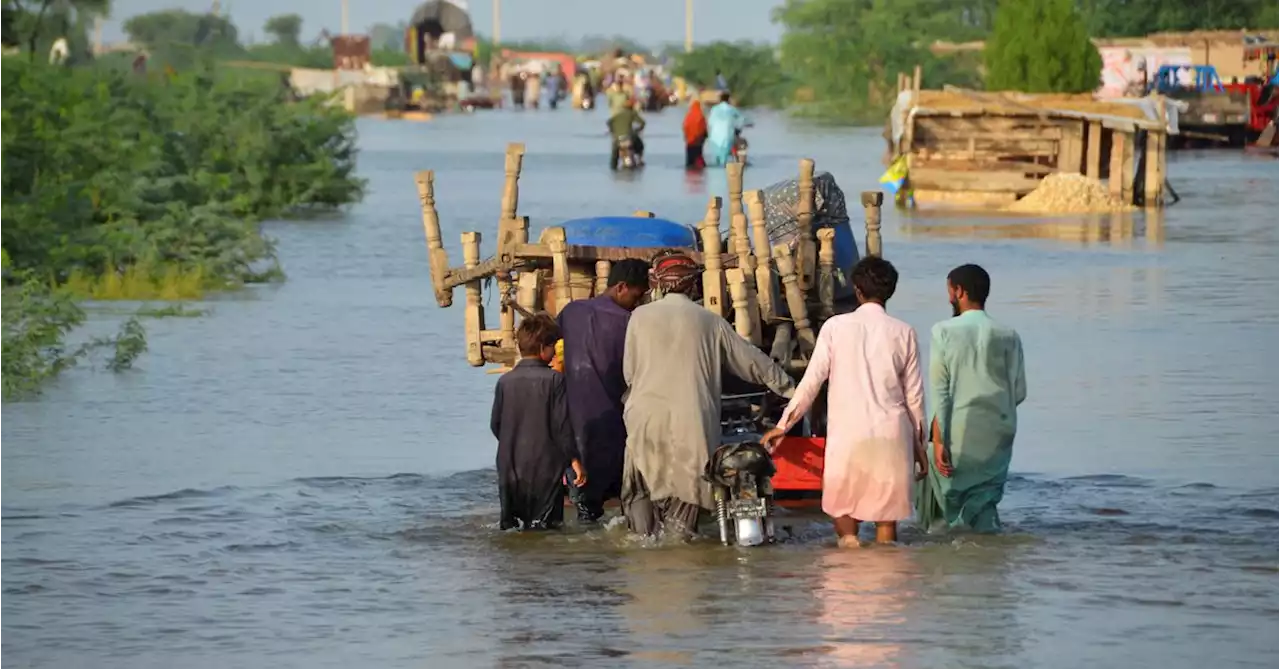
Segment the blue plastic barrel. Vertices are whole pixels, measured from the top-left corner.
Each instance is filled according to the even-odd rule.
[[[565,231],[567,243],[571,245],[600,246],[626,248],[696,248],[698,236],[695,229],[688,225],[664,219],[627,216],[609,216],[575,219],[559,224]]]

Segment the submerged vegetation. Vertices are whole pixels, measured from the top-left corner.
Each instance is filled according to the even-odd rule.
[[[259,220],[334,208],[359,199],[365,186],[355,175],[354,117],[320,97],[290,102],[284,88],[269,76],[236,77],[215,69],[206,59],[181,72],[139,74],[104,63],[66,69],[19,57],[5,57],[2,71],[3,113],[2,241],[5,260],[3,377],[5,395],[32,390],[87,352],[65,350],[63,336],[85,318],[75,299],[175,300],[199,298],[205,291],[231,288],[280,276],[271,242],[259,232]],[[125,368],[145,347],[141,326],[131,319],[111,344],[116,348],[108,367]]]

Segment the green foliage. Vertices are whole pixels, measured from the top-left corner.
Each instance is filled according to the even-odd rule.
[[[297,14],[285,14],[271,17],[264,23],[264,32],[273,36],[278,43],[288,45],[299,45],[303,18]]]
[[[29,273],[7,274],[0,298],[0,317],[3,333],[3,348],[0,352],[0,392],[5,400],[20,399],[38,393],[42,384],[98,349],[109,349],[112,353],[105,365],[110,371],[119,372],[128,369],[147,347],[144,327],[136,318],[126,319],[116,336],[96,338],[69,351],[63,341],[66,334],[85,320],[85,314],[72,297],[60,291],[55,291]]]
[[[65,334],[84,321],[85,314],[70,297],[52,292],[47,286],[27,275],[9,286],[7,278],[0,300],[0,318],[2,322],[3,342],[0,354],[0,383],[4,399],[19,397],[35,392],[44,382],[75,363],[77,355],[66,351],[63,341]]]
[[[1100,82],[1102,62],[1100,54],[1091,41],[1083,18],[1076,9],[1074,0],[1001,0],[993,32],[986,42],[984,56],[987,72],[987,88],[991,90],[1016,90],[1034,93],[1081,93],[1095,90]]]
[[[798,113],[834,121],[880,122],[895,98],[897,73],[910,73],[917,64],[922,67],[925,86],[939,87],[945,84],[970,85],[977,76],[954,59],[935,57],[926,46],[937,40],[959,41],[981,37],[989,23],[991,0],[788,0],[774,12],[774,20],[785,28],[781,46],[782,71],[797,85]]]
[[[166,66],[181,70],[198,66],[203,58],[236,59],[244,57],[244,49],[239,42],[237,29],[226,17],[210,14],[197,14],[181,10],[167,10],[133,16],[124,22],[124,28],[131,42],[145,46],[150,53],[149,64],[157,69]]]
[[[364,183],[355,177],[354,118],[322,97],[287,103],[277,73],[233,74],[204,66],[170,76],[156,72],[142,77],[111,66],[63,68],[6,57],[0,81],[3,105],[0,132],[4,161],[0,230],[7,272],[21,279],[7,280],[4,297],[4,388],[34,388],[78,357],[62,350],[61,337],[83,319],[72,299],[178,299],[196,297],[203,289],[229,287],[279,276],[271,243],[260,234],[256,220],[337,207],[360,198]],[[140,333],[128,325],[112,359],[123,365],[143,350],[129,340]],[[66,287],[50,293],[49,285]]]
[[[1091,35],[1098,37],[1140,36],[1156,32],[1207,30],[1235,30],[1256,29],[1277,30],[1277,0],[1083,0],[1080,5],[1087,17]]]
[[[770,45],[743,41],[734,43],[718,42],[695,48],[692,52],[676,55],[673,72],[700,87],[707,88],[714,87],[717,71],[723,75],[739,107],[766,105],[779,106],[788,100],[788,83]]]

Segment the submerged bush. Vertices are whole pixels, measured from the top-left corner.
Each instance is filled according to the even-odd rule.
[[[6,262],[4,384],[10,389],[10,374],[40,380],[62,368],[61,336],[78,323],[67,295],[88,299],[190,299],[206,290],[233,287],[279,276],[271,242],[260,234],[259,220],[337,207],[360,199],[365,184],[355,176],[354,117],[320,97],[290,102],[279,82],[270,78],[230,76],[205,64],[189,72],[140,74],[103,64],[79,68],[55,67],[21,58],[4,58],[1,80],[3,164],[0,230]],[[10,365],[8,358],[19,342],[31,355]],[[121,360],[131,360],[141,349],[123,348]],[[55,293],[36,286],[61,287]]]

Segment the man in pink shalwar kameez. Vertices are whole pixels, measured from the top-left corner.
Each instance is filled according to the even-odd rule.
[[[891,262],[869,255],[855,266],[850,276],[860,305],[856,311],[829,319],[822,327],[813,356],[778,426],[764,436],[765,445],[771,447],[809,411],[824,382],[828,382],[828,423],[825,450],[822,507],[834,520],[841,547],[856,547],[859,522],[875,522],[877,542],[896,542],[896,522],[911,518],[913,483],[928,469],[923,439],[924,396],[916,333],[907,323],[887,315],[884,305],[895,291],[898,275]]]

